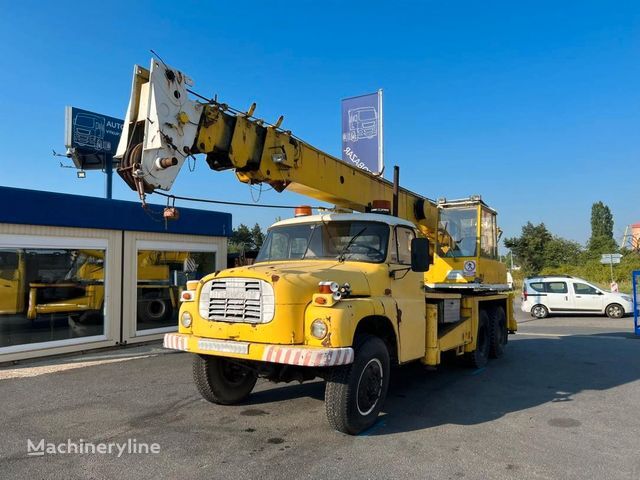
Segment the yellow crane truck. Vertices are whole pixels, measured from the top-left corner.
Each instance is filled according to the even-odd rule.
[[[135,65],[131,97],[117,156],[121,159],[120,176],[142,197],[156,190],[169,190],[183,163],[190,155],[205,154],[208,166],[215,171],[233,169],[239,181],[248,184],[266,183],[278,191],[293,191],[336,206],[313,216],[310,207],[297,208],[295,218],[280,221],[271,226],[255,264],[211,273],[198,281],[190,281],[182,293],[178,332],[165,335],[164,347],[193,353],[193,373],[196,386],[206,400],[225,405],[242,402],[249,396],[259,376],[274,381],[310,380],[319,377],[326,380],[326,413],[331,427],[352,435],[371,427],[380,413],[389,386],[390,366],[418,361],[430,367],[440,364],[444,352],[451,351],[477,369],[504,353],[508,334],[517,331],[504,265],[498,261],[496,212],[476,196],[460,200],[432,200],[399,187],[396,174],[393,183],[351,166],[315,148],[281,128],[282,116],[273,126],[253,116],[255,104],[245,113],[191,91],[191,78],[155,59],[149,70]]]

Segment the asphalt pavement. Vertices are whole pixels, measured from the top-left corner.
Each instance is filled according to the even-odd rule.
[[[30,363],[0,369],[0,478],[106,478],[135,479],[158,478],[373,478],[502,479],[545,478],[582,479],[587,478],[640,479],[640,340],[632,337],[632,319],[611,320],[600,317],[555,317],[536,321],[518,311],[521,332],[510,337],[507,355],[480,370],[469,370],[450,363],[433,372],[414,364],[395,370],[383,415],[372,429],[354,438],[332,431],[325,422],[323,382],[275,385],[260,380],[250,400],[244,405],[226,407],[209,404],[200,398],[191,379],[191,355],[184,353],[168,353],[155,345]],[[158,444],[159,453],[63,454],[27,455],[27,443],[115,443]]]

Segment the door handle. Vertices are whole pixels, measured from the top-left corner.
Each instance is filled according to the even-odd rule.
[[[576,295],[575,298],[582,298],[582,296],[578,295]]]
[[[565,301],[568,301],[568,296],[565,296]]]

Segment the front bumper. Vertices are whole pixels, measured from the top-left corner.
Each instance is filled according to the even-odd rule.
[[[211,339],[176,333],[167,333],[164,337],[164,348],[185,351],[198,354],[211,355],[282,364],[313,367],[325,367],[352,364],[354,359],[354,350],[350,347],[322,348],[290,346]]]

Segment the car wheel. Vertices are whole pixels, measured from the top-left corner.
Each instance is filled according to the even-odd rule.
[[[610,318],[616,319],[621,318],[624,314],[624,308],[619,304],[614,303],[609,305],[608,305],[605,310],[606,315]]]
[[[346,434],[355,435],[372,426],[376,421],[385,400],[389,382],[390,368],[389,352],[384,342],[379,338],[369,335],[360,338],[356,346],[355,359],[351,365],[346,365],[333,368],[327,379],[325,394],[325,400],[327,420],[332,428]]]
[[[204,399],[210,402],[223,405],[231,405],[239,403],[246,399],[252,391],[257,381],[257,373],[239,363],[223,357],[195,355],[193,359],[193,376],[197,389]]]
[[[531,315],[534,317],[538,319],[542,319],[548,316],[549,313],[547,308],[543,305],[538,304],[538,305],[533,306],[531,310]]]

